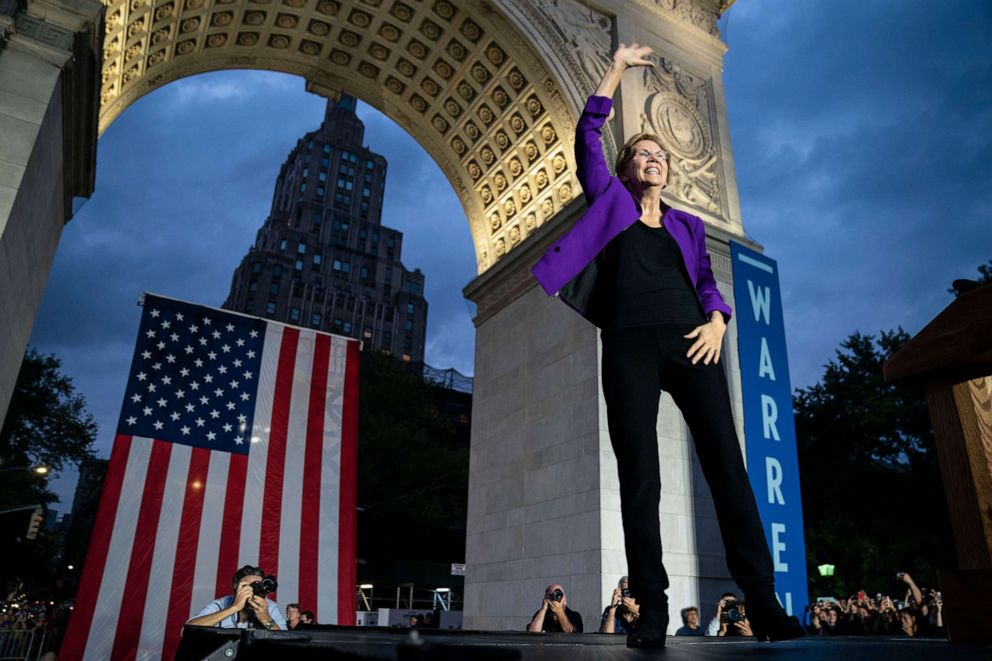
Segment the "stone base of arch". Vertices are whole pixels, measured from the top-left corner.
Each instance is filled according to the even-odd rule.
[[[607,428],[600,373],[601,347],[598,330],[562,303],[545,295],[528,271],[544,249],[583,209],[575,203],[555,225],[544,227],[531,246],[510,255],[466,287],[464,294],[478,305],[467,533],[464,626],[469,629],[522,631],[539,605],[547,585],[560,582],[566,589],[570,607],[582,613],[586,632],[598,630],[601,614],[620,576],[627,574],[616,467]],[[681,625],[677,611],[689,605],[700,607],[704,627],[721,592],[736,589],[728,574],[712,501],[681,415],[669,396],[663,393],[658,421],[662,477],[661,522],[665,564],[671,580],[672,632]],[[720,289],[733,306],[727,233],[712,229],[709,244]],[[735,322],[730,323],[723,358],[728,373],[739,437],[743,438]]]

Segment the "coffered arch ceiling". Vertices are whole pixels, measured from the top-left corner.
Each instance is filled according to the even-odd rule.
[[[575,109],[569,107],[553,74],[546,68],[536,50],[495,7],[485,2],[442,0],[113,0],[107,2],[99,119],[101,132],[136,99],[180,77],[221,69],[266,69],[301,75],[311,90],[330,95],[344,90],[380,109],[410,132],[438,163],[461,199],[469,221],[481,274],[580,193],[571,146]]]

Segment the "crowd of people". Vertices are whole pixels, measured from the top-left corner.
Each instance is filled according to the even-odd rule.
[[[13,631],[51,632],[64,630],[73,606],[73,601],[48,598],[27,586],[22,581],[18,580],[8,586],[0,607],[0,630]]]
[[[908,573],[900,572],[896,578],[905,585],[903,593],[893,596],[881,593],[871,596],[862,590],[845,599],[821,598],[807,608],[807,622],[810,633],[828,636],[837,635],[865,635],[946,637],[943,616],[943,604],[941,591],[919,587]]]
[[[904,592],[895,596],[879,593],[871,597],[863,589],[847,598],[821,597],[806,608],[801,622],[809,635],[945,637],[942,596],[938,590],[919,587],[909,573],[901,572],[895,576],[905,588]],[[745,601],[733,592],[726,592],[717,600],[712,617],[704,624],[697,606],[688,606],[680,610],[682,625],[676,632],[676,636],[747,637],[753,636]],[[531,632],[582,633],[582,615],[568,607],[564,587],[553,583],[545,591],[541,606],[533,616],[526,629]],[[619,580],[610,602],[603,611],[598,632],[606,634],[629,634],[637,629],[641,608],[628,591],[628,580],[626,575]]]

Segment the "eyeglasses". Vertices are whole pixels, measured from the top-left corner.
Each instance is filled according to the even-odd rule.
[[[663,150],[661,150],[652,153],[645,150],[638,150],[634,152],[633,156],[638,158],[645,159],[653,157],[660,161],[667,162],[669,158],[669,154]]]

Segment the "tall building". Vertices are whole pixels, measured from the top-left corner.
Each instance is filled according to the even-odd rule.
[[[256,235],[256,241],[235,271],[224,308],[363,339],[367,348],[385,351],[406,361],[423,363],[427,315],[423,273],[419,269],[407,270],[401,262],[402,232],[381,225],[387,165],[385,158],[363,146],[364,125],[355,113],[356,99],[343,94],[339,102],[329,101],[321,127],[300,139],[282,166],[276,182],[270,214]]]

